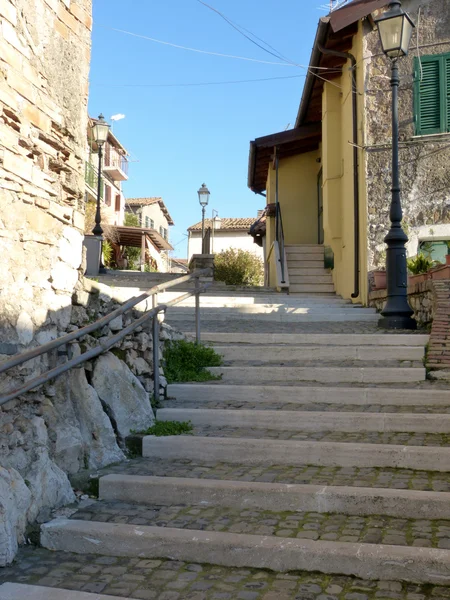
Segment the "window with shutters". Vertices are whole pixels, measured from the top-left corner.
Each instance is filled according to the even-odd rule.
[[[426,135],[450,132],[450,53],[440,55],[432,55],[415,58],[414,69],[414,112],[416,135]]]
[[[105,185],[105,203],[107,206],[111,206],[111,195],[112,197],[111,191],[111,187],[107,185]]]

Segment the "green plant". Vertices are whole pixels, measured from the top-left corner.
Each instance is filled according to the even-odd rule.
[[[427,273],[436,263],[430,258],[421,253],[414,257],[407,259],[407,266],[410,273],[414,274],[420,274]]]
[[[190,434],[193,430],[193,424],[189,421],[182,422],[176,421],[161,421],[155,420],[153,425],[145,430],[137,431],[132,430],[130,433],[140,435],[153,435],[157,437]]]
[[[182,340],[177,340],[167,344],[164,351],[165,371],[164,369],[166,380],[170,383],[180,382],[218,380],[221,376],[212,375],[205,367],[220,366],[222,363],[222,358],[212,348],[199,344]]]
[[[223,251],[215,255],[214,262],[215,271],[214,276],[216,280],[224,282],[229,285],[257,286],[262,285],[264,276],[264,270],[262,260],[253,253],[249,251],[231,248]]]
[[[133,227],[140,227],[140,221],[138,216],[132,213],[126,212],[124,218],[124,226]]]
[[[102,244],[102,249],[103,259],[105,266],[110,266],[112,261],[113,255],[113,250],[112,246],[110,242],[106,240],[104,240]]]

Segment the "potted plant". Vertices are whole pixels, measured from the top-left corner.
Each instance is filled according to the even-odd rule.
[[[433,266],[435,266],[435,262],[430,257],[426,256],[422,253],[419,253],[417,256],[407,259],[407,264],[408,270],[411,274],[408,279],[410,284],[414,284],[426,281],[429,277],[428,273]]]
[[[380,268],[373,271],[374,283],[374,289],[377,290],[382,289],[386,289],[387,285],[386,278],[386,270],[384,266]],[[385,265],[386,263],[386,251],[384,250],[379,253],[379,263]]]

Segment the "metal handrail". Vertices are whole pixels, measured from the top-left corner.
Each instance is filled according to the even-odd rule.
[[[180,277],[172,281],[154,286],[139,296],[132,298],[118,309],[93,323],[76,331],[41,346],[18,355],[0,365],[0,373],[4,372],[61,346],[65,345],[99,329],[114,319],[132,308],[147,298],[172,287],[191,280],[195,280],[196,284],[195,290],[166,303],[154,307],[121,331],[110,338],[100,342],[98,346],[59,366],[31,380],[21,387],[8,393],[0,398],[0,406],[58,376],[78,365],[99,355],[106,351],[151,318],[153,318],[153,333],[154,365],[159,365],[159,343],[155,344],[155,333],[159,342],[159,330],[158,313],[166,311],[168,307],[173,306],[194,295],[196,296],[196,342],[200,343],[199,297],[210,285],[199,286],[199,277],[212,274],[210,269],[203,269],[189,275]],[[155,399],[159,398],[159,369],[154,368]]]

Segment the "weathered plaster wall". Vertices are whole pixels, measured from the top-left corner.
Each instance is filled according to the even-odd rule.
[[[414,135],[413,108],[413,58],[418,55],[417,44],[421,55],[450,52],[450,12],[447,0],[403,0],[402,5],[418,25],[413,36],[409,57],[401,58],[399,65],[401,79],[399,96],[400,134],[400,156],[401,180],[403,189],[402,200],[407,234],[417,241],[419,230],[425,226],[432,228],[437,224],[450,223],[450,134],[434,137],[412,139]],[[384,237],[389,226],[389,212],[391,177],[391,113],[390,90],[390,67],[388,59],[382,54],[377,31],[373,31],[366,22],[363,45],[364,97],[366,109],[365,148],[365,164],[367,179],[368,223],[368,255],[369,269],[383,263]],[[408,245],[409,255],[417,253],[417,243]]]
[[[70,325],[72,294],[79,277],[82,252],[84,170],[91,18],[91,0],[1,0],[0,5],[0,252],[2,259],[0,274],[0,360],[27,347],[41,344],[58,336]],[[57,506],[74,498],[65,472],[57,464],[50,437],[54,434],[45,419],[41,396],[31,394],[26,398],[13,401],[0,410],[0,565],[12,559],[27,520],[33,520],[44,506]],[[28,362],[11,377],[2,376],[0,391],[11,387],[20,380],[31,377],[55,358]]]

